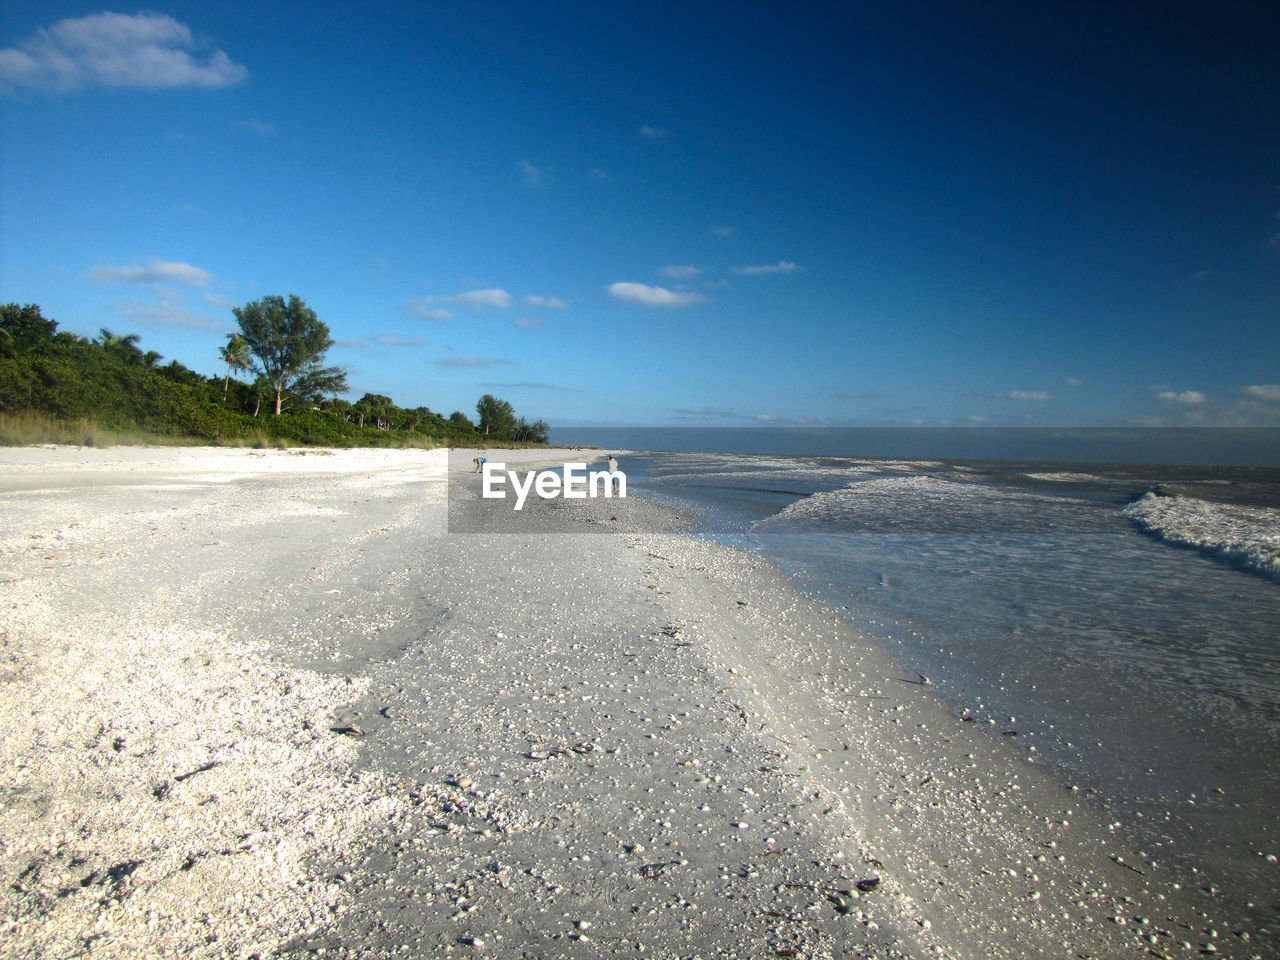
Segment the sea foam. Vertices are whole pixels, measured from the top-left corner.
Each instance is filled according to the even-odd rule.
[[[1142,530],[1170,543],[1196,548],[1213,556],[1280,581],[1280,509],[1218,503],[1185,496],[1162,496],[1149,492],[1120,511]]]

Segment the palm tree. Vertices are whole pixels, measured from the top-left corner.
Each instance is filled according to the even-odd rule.
[[[228,341],[218,355],[218,359],[227,364],[227,372],[224,378],[224,401],[226,397],[230,378],[233,375],[239,376],[240,372],[246,372],[251,369],[251,361],[248,344],[244,337],[238,334],[233,334],[228,336]]]
[[[274,392],[274,386],[271,381],[264,376],[259,375],[252,384],[251,389],[253,390],[256,402],[253,414],[255,418],[259,415],[262,400],[264,393],[270,395]]]
[[[164,356],[153,350],[148,350],[141,358],[140,362],[143,367],[149,370],[155,370],[160,360]]]
[[[143,360],[143,353],[137,345],[141,338],[139,334],[116,335],[107,328],[100,328],[100,336],[97,343],[107,351],[116,355],[125,362],[131,364],[136,364]]]

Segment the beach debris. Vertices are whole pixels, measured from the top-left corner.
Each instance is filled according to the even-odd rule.
[[[601,747],[596,743],[589,741],[585,741],[576,744],[571,748],[575,753],[582,754],[586,754],[600,751]]]
[[[643,865],[639,870],[640,876],[646,879],[655,879],[661,876],[667,867],[679,865],[679,861],[669,860],[671,861],[654,862]]]
[[[218,761],[211,761],[192,770],[174,777],[174,781],[180,783],[200,773],[213,769],[219,765]]]
[[[365,736],[365,731],[358,725],[354,723],[350,724],[330,727],[331,732],[343,735],[355,737],[361,737]]]
[[[931,680],[927,676],[915,670],[916,679],[911,679],[899,677],[891,678],[900,682],[918,685],[931,685]]]
[[[1123,867],[1140,875],[1145,876],[1143,871],[1129,863],[1122,857],[1118,855],[1112,854],[1108,858],[1118,865]]]
[[[880,877],[875,877],[862,880],[856,882],[855,887],[861,893],[869,893],[873,892],[878,888],[880,881]]]
[[[789,915],[776,910],[769,909],[761,912],[763,916],[784,920],[791,922],[805,922],[805,918]],[[794,952],[789,955],[795,956]]]

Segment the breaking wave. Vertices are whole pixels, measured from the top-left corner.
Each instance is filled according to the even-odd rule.
[[[1185,496],[1162,496],[1149,492],[1120,511],[1143,531],[1169,543],[1195,548],[1207,554],[1280,582],[1280,511],[1274,508],[1218,503]]]

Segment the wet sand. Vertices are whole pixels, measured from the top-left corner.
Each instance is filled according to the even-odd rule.
[[[271,956],[1016,957],[1267,956],[1264,923],[1227,917],[1212,897],[1129,848],[1095,799],[1077,795],[938,706],[929,689],[757,557],[680,536],[681,519],[641,500],[532,501],[516,532],[451,533],[445,500],[480,488],[468,456],[416,451],[36,450],[0,450],[0,680],[3,684],[0,949],[13,956]],[[546,462],[546,450],[501,454],[509,464]]]

